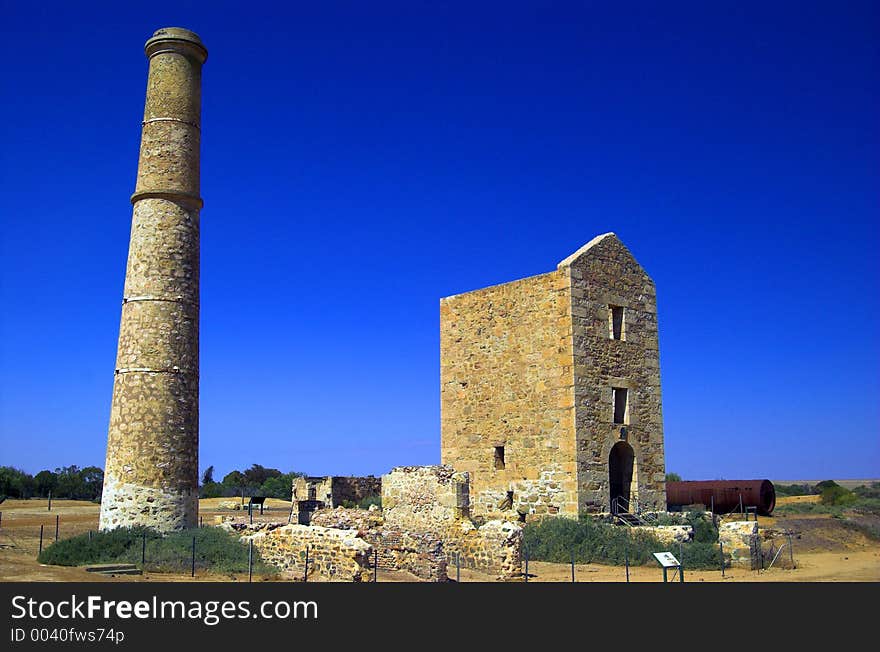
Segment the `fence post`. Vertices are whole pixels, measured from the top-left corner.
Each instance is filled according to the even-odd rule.
[[[529,561],[528,550],[524,551],[525,565],[525,582],[528,582],[529,575],[529,571],[528,569],[529,565]]]
[[[142,567],[145,563],[145,558],[146,538],[146,534],[145,532],[142,536]]]
[[[252,503],[250,504],[249,505],[249,514],[250,524],[253,524],[253,507]]]
[[[55,542],[57,542],[59,538],[60,515],[56,515],[55,536]]]
[[[200,514],[199,519],[199,528],[203,527],[203,518]]]
[[[51,507],[52,499],[51,491],[49,491],[48,494],[48,507],[47,511],[51,511]]]
[[[724,559],[723,542],[719,542],[720,550],[720,561],[722,578],[726,577],[725,576],[725,566]]]
[[[378,582],[378,546],[374,550],[374,582]]]
[[[90,543],[92,539],[92,532],[90,529],[88,532],[88,539]]]
[[[195,573],[195,561],[196,541],[196,537],[192,537],[192,566],[191,577],[194,577]]]
[[[628,547],[625,547],[625,560],[626,578],[626,582],[629,583],[630,581],[630,572],[628,556]]]
[[[43,544],[43,533],[44,527],[41,523],[40,530],[39,548],[38,557],[40,553],[41,555]]]
[[[310,547],[306,546],[305,555],[305,562],[304,573],[303,582],[307,582],[308,573],[309,555],[309,548]]]
[[[793,569],[794,568],[793,551],[792,536],[789,532],[788,537],[789,546],[790,554],[790,561]]]
[[[456,582],[460,584],[460,552],[456,552]]]
[[[571,577],[572,583],[576,583],[575,574],[575,566],[574,551],[572,548],[571,553]]]
[[[744,510],[743,503],[742,495],[740,492],[739,497],[739,505],[740,509],[741,517],[742,518],[744,514]]]
[[[2,526],[2,511],[0,511],[0,526]]]
[[[249,577],[248,582],[252,582],[253,568],[253,539],[250,539],[249,542],[248,568],[249,572]]]

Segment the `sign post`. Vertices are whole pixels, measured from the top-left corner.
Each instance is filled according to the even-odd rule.
[[[655,552],[653,555],[663,569],[663,579],[664,583],[668,583],[668,569],[673,568],[678,570],[680,582],[685,582],[681,570],[681,564],[671,552]]]

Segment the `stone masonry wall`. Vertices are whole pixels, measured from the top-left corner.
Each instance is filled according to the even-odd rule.
[[[756,521],[731,521],[722,523],[719,527],[719,542],[722,546],[726,557],[730,559],[731,565],[752,568],[756,557],[756,550],[760,550],[760,546],[758,525]]]
[[[381,480],[373,476],[355,477],[351,476],[328,476],[324,477],[295,477],[292,484],[292,497],[293,503],[292,520],[300,522],[300,512],[306,512],[310,514],[316,509],[337,507],[345,503],[359,503],[366,498],[381,495]]]
[[[265,561],[283,570],[292,572],[295,578],[303,577],[306,561],[306,548],[308,548],[308,577],[316,576],[326,580],[346,582],[369,582],[372,578],[373,547],[358,535],[357,531],[291,524],[269,529],[265,525],[246,528],[242,541],[253,541],[254,546]],[[246,534],[254,529],[253,534]]]
[[[441,343],[441,462],[470,474],[474,515],[501,515],[516,520],[518,511],[527,514],[577,514],[571,324],[568,281],[561,272],[553,272],[446,298],[440,301]],[[503,465],[495,460],[495,447],[503,447]]]
[[[363,539],[371,544],[378,555],[378,565],[380,570],[395,571],[405,571],[427,581],[444,582],[448,580],[447,571],[447,558],[442,539],[432,532],[418,532],[386,527],[381,510],[373,508],[368,510],[358,509],[348,509],[339,507],[334,509],[320,509],[312,515],[311,524],[326,527],[356,530]]]
[[[614,234],[605,234],[596,238],[559,264],[559,271],[569,279],[574,346],[575,412],[579,501],[579,511],[583,513],[607,511],[610,503],[608,462],[612,446],[623,440],[632,448],[635,459],[633,486],[642,509],[665,509],[665,470],[659,365],[656,293],[653,281]],[[614,424],[613,387],[628,388],[628,407],[625,424]],[[621,340],[611,337],[611,306],[623,307],[624,313]]]
[[[642,510],[665,509],[665,471],[659,365],[656,294],[652,280],[613,233],[597,237],[558,265],[557,271],[441,299],[441,462],[470,474],[473,514],[484,517],[517,519],[554,514],[573,516],[611,510],[610,460],[612,448],[620,441],[615,457],[626,470],[614,475],[625,488],[615,493],[629,497]],[[622,423],[615,423],[613,387],[627,390],[627,407]],[[613,327],[614,308],[623,310],[619,338]],[[497,457],[503,446],[503,462]]]

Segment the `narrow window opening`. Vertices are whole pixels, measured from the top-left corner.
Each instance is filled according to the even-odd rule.
[[[505,453],[504,446],[496,446],[494,449],[494,469],[500,470],[505,468]]]
[[[612,388],[613,393],[614,413],[613,424],[625,424],[627,421],[627,408],[628,390],[625,388]]]
[[[611,338],[617,340],[624,340],[624,307],[618,306],[610,305],[610,330]]]

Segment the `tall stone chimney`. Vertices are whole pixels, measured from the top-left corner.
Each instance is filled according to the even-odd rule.
[[[157,30],[145,45],[149,71],[136,188],[132,196],[133,214],[119,337],[100,518],[101,530],[132,526],[148,526],[164,532],[197,525],[198,519],[199,347],[199,282],[200,158],[201,69],[208,52],[196,34],[183,28],[166,28]]]

